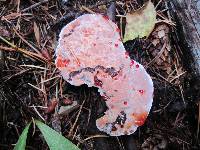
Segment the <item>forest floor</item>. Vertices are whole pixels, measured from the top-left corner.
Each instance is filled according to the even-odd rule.
[[[89,13],[97,13],[106,14],[107,9],[112,0],[93,1],[85,0],[54,0],[50,1],[46,0],[0,0],[0,109],[0,150],[13,149],[14,145],[17,141],[24,128],[33,118],[41,120],[76,144],[82,149],[89,150],[123,150],[146,149],[144,150],[173,149],[200,149],[198,122],[200,107],[197,101],[197,95],[195,87],[192,86],[195,80],[184,65],[185,60],[182,56],[182,51],[177,43],[176,24],[170,15],[167,1],[163,0],[152,0],[156,8],[158,21],[151,35],[146,39],[138,39],[124,43],[126,50],[130,53],[130,57],[144,65],[153,80],[155,89],[154,94],[154,101],[149,115],[144,125],[138,128],[134,134],[128,136],[114,137],[110,137],[96,128],[95,121],[106,110],[105,103],[98,92],[96,88],[89,88],[85,85],[78,87],[73,86],[63,80],[60,75],[54,64],[55,56],[54,55],[59,33],[63,26],[82,14]],[[116,22],[119,26],[123,34],[124,30],[123,23],[123,16],[129,11],[138,9],[143,5],[142,1],[136,0],[128,1],[118,0],[116,4],[117,15],[116,16]],[[42,137],[40,132],[36,129],[35,134],[29,137],[27,143],[27,149],[38,150],[48,149],[47,145]],[[48,106],[56,98],[59,102],[54,111],[54,106]],[[66,111],[60,112],[61,107]],[[64,106],[67,102],[71,105]]]

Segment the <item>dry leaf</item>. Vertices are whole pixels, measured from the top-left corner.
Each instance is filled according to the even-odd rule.
[[[34,32],[36,40],[38,44],[39,46],[40,44],[40,33],[38,25],[34,22]]]
[[[141,8],[136,11],[128,13],[127,12],[126,18],[126,22],[127,22],[125,30],[125,33],[123,41],[125,42],[129,40],[132,40],[138,37],[141,38],[146,36],[147,38],[152,31],[155,25],[156,21],[156,11],[152,2],[150,1],[146,3],[145,4],[142,8]]]

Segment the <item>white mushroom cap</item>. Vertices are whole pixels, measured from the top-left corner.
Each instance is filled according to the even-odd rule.
[[[150,77],[147,73],[142,65],[130,59],[127,55],[120,37],[119,30],[116,24],[114,23],[106,17],[99,14],[87,14],[81,16],[64,27],[60,33],[59,44],[56,50],[56,65],[59,69],[64,79],[73,85],[78,86],[86,83],[89,87],[93,86],[98,87],[101,95],[107,97],[106,103],[108,108],[103,117],[97,119],[96,124],[99,130],[103,131],[112,136],[118,136],[126,134],[131,134],[135,132],[138,126],[141,126],[144,122],[150,110],[153,99],[153,83]]]

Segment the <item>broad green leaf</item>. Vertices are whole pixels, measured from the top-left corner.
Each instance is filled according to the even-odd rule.
[[[14,150],[25,150],[26,145],[26,141],[29,128],[31,124],[31,122],[30,122],[23,131],[18,140],[14,148]]]
[[[48,126],[41,122],[36,120],[35,122],[38,128],[39,128],[43,135],[50,149],[51,150],[80,150],[79,148],[70,141],[54,130]]]
[[[150,33],[151,33],[154,28],[156,21],[156,11],[152,2],[150,1],[146,3],[145,3],[143,7],[133,12],[127,13],[126,17],[126,21],[127,23],[125,29],[125,33],[123,41],[124,42],[135,39],[136,38],[148,37]]]

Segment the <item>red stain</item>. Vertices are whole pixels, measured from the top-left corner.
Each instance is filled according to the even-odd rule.
[[[112,131],[117,131],[117,129],[114,125],[112,128]]]
[[[125,54],[125,58],[128,58],[129,56],[129,52],[126,51]]]
[[[79,67],[81,63],[80,62],[78,58],[77,58],[76,62],[77,60],[77,64]]]
[[[124,101],[124,105],[127,105],[128,104],[127,101]]]
[[[59,67],[66,67],[66,65],[68,65],[70,61],[69,59],[65,59],[63,60],[62,58],[58,58],[57,61],[57,62],[56,66]]]
[[[139,90],[137,91],[141,94],[144,94],[144,90]]]
[[[102,87],[103,84],[102,81],[97,78],[97,76],[94,76],[94,85],[97,86]]]
[[[96,46],[96,43],[93,43],[93,46]]]
[[[68,65],[70,61],[69,59],[65,59],[64,58],[63,63],[66,67],[67,63]]]
[[[105,15],[103,15],[103,18],[108,21],[109,19],[109,17]]]
[[[131,60],[130,66],[131,68],[134,64],[134,60]]]
[[[120,29],[118,28],[116,28],[116,32],[120,32]]]
[[[136,68],[139,68],[139,64],[138,65],[137,63]]]
[[[147,117],[147,112],[143,112],[143,113],[136,115],[135,116],[135,120],[136,118],[135,124],[139,126],[143,125]]]
[[[118,47],[118,44],[116,42],[115,47]]]

